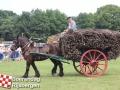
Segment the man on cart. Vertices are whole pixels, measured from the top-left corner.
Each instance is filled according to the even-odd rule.
[[[57,41],[53,41],[53,43],[58,43],[60,38],[67,32],[68,32],[69,29],[76,30],[77,30],[76,22],[71,18],[73,17],[67,17],[68,24],[68,28],[59,34],[61,35],[58,36],[58,40]]]

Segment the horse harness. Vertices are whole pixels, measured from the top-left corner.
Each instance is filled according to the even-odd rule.
[[[48,54],[49,52],[49,48],[48,47],[44,47],[48,45],[45,43],[34,43],[34,47],[36,47],[36,52],[39,53],[44,53]],[[53,47],[53,52],[55,55],[55,48],[52,44],[51,46]],[[39,48],[43,48],[43,50],[39,52]]]
[[[34,47],[36,47],[36,52],[39,53],[39,48],[43,48],[44,49],[42,53],[46,51],[44,48],[45,43],[35,43],[34,41]]]
[[[24,54],[29,48],[29,46],[34,42],[31,40],[21,49],[25,49],[24,48],[26,49],[21,53]],[[25,48],[26,47],[28,48]]]

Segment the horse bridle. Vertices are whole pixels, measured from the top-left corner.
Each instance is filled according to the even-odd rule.
[[[12,47],[13,46],[15,47],[15,51],[19,46],[20,48],[20,43],[17,39],[17,37],[15,37],[15,39],[13,41]],[[15,41],[15,45],[14,43]],[[17,43],[19,44],[16,44]]]
[[[30,45],[34,42],[31,40],[31,38],[29,39],[29,42],[23,48],[20,49],[23,50],[24,48],[26,48],[24,51],[22,51],[22,54],[24,54],[28,50]],[[27,47],[27,48],[26,48]]]
[[[21,50],[25,49],[24,51],[22,51],[22,54],[24,54],[28,49],[31,44],[32,43],[34,42],[31,40],[31,38],[29,39],[29,42],[22,47]],[[16,44],[13,44],[13,46],[15,47],[16,50],[18,47],[20,47],[21,44],[20,44],[20,41],[18,39],[16,39],[16,43],[19,43],[16,45]],[[27,47],[27,48],[26,48]],[[26,48],[26,49],[25,48]]]

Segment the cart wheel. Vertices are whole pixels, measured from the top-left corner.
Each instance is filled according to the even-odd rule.
[[[75,69],[78,73],[83,74],[81,69],[80,66],[79,62],[77,62],[73,61],[73,65]]]
[[[86,76],[93,77],[102,76],[100,75],[104,74],[104,72],[105,72],[108,65],[108,61],[105,55],[105,54],[98,50],[89,50],[85,52],[82,56],[80,60],[80,67],[82,71]]]

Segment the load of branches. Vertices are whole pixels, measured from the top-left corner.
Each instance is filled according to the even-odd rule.
[[[90,49],[97,49],[102,51],[106,56],[108,60],[112,59],[116,59],[119,55],[120,51],[120,32],[116,31],[107,30],[99,29],[81,29],[83,30],[79,30],[73,31],[74,30],[69,30],[68,33],[64,34],[65,35],[61,37],[59,44],[60,48],[61,48],[62,54],[66,59],[76,60],[81,58],[82,54],[86,51]]]
[[[59,34],[54,34],[56,35],[52,35],[47,38],[47,43],[55,43],[53,42],[58,40],[58,38]]]

